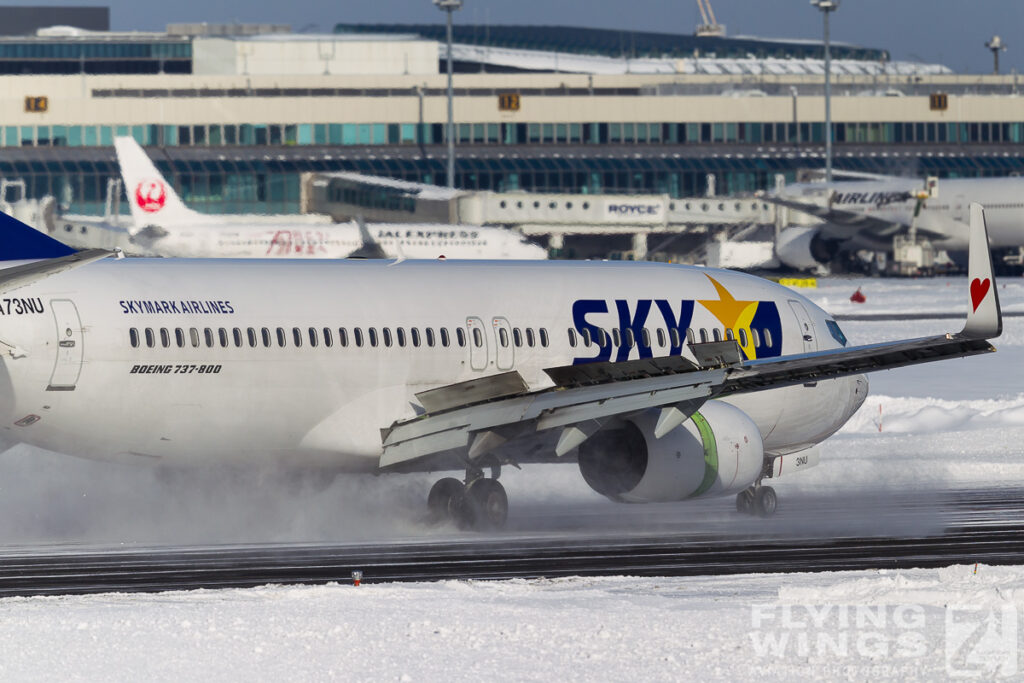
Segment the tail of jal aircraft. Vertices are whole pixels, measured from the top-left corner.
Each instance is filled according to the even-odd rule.
[[[114,143],[117,156],[134,225],[130,232],[135,234],[148,226],[155,225],[162,227],[196,222],[202,215],[185,206],[173,188],[160,173],[140,145],[131,137],[116,137]]]

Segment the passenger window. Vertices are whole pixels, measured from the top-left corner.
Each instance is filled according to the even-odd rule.
[[[140,340],[138,332],[136,328],[130,328],[129,333],[130,340],[130,344],[132,348],[138,348]]]
[[[712,332],[713,338],[715,342],[718,342],[722,340],[721,332],[719,328],[713,328]]]
[[[669,332],[671,344],[673,347],[677,347],[681,346],[680,334],[678,328],[670,328]]]
[[[608,338],[606,331],[602,328],[598,328],[598,334],[599,340],[598,345],[601,347],[607,346]]]
[[[284,328],[278,327],[276,331],[278,346],[282,348],[286,346],[286,334]]]
[[[739,331],[739,339],[741,347],[746,347],[748,344],[748,337],[745,329],[741,328]]]
[[[752,328],[751,333],[753,340],[755,348],[760,348],[761,344],[761,340],[759,332],[756,328]]]
[[[728,340],[734,340],[734,333],[732,329],[727,328],[725,331],[725,338]]]
[[[687,328],[686,336],[687,342],[690,346],[695,343],[695,338],[693,328]]]
[[[271,346],[272,340],[271,334],[269,329],[265,327],[261,328],[261,334],[263,346],[268,348]]]
[[[509,337],[507,331],[503,328],[499,328],[498,332],[499,340],[500,345],[504,348],[507,348],[509,345]]]
[[[535,340],[534,333],[532,328],[526,328],[525,333],[527,346],[531,348],[535,346]]]
[[[229,345],[227,330],[224,328],[218,328],[218,333],[220,344],[220,346],[225,348]]]
[[[386,347],[392,347],[392,337],[391,333],[390,328],[386,327],[382,329],[383,342]]]
[[[184,331],[180,328],[175,328],[175,341],[178,348],[183,348],[185,345],[185,338]]]
[[[399,347],[405,347],[406,343],[406,337],[405,333],[404,328],[400,327],[396,329],[396,333],[397,341]]]
[[[302,336],[301,331],[298,327],[293,327],[293,343],[296,348],[300,348],[302,345]]]
[[[624,340],[624,345],[628,348],[632,348],[635,343],[635,338],[634,331],[630,328],[626,328],[623,333]]]
[[[346,328],[339,328],[339,345],[342,347],[348,347],[348,336]]]
[[[242,332],[240,328],[233,328],[233,336],[235,347],[243,347],[243,337]]]
[[[425,335],[427,346],[434,347],[435,343],[435,339],[433,329],[429,327],[425,329]]]
[[[705,328],[700,328],[699,334],[700,336],[700,342],[705,344],[708,340],[708,336],[707,331]]]
[[[660,328],[658,328],[656,333],[658,345],[660,347],[664,347],[666,344],[666,336],[664,330]]]
[[[368,339],[370,346],[374,347],[378,347],[378,342],[377,333],[375,328],[371,327],[372,328],[368,328]]]
[[[152,348],[155,346],[155,336],[153,330],[150,328],[145,328],[145,338],[147,347]]]
[[[257,333],[255,329],[250,327],[251,328],[247,328],[247,335],[249,346],[253,348],[257,347],[258,343]]]
[[[197,328],[190,328],[189,333],[191,344],[194,347],[200,347],[200,337],[199,332]]]
[[[356,327],[353,332],[354,336],[355,345],[358,347],[362,347],[364,342],[363,341],[363,334],[361,328]]]
[[[621,333],[619,328],[613,328],[612,333],[612,337],[614,346],[619,347],[622,345]]]
[[[483,335],[479,328],[475,328],[472,330],[474,345],[478,348],[483,347]]]
[[[577,341],[575,332],[572,328],[568,328],[568,338],[569,344],[571,348],[575,348],[577,344]]]
[[[541,346],[547,348],[549,345],[549,337],[546,328],[540,328],[539,333],[540,342]]]
[[[642,333],[643,345],[649,349],[651,345],[650,333],[647,328],[643,328]]]
[[[420,334],[417,327],[416,329],[415,327],[410,329],[411,342],[413,347],[420,347]]]
[[[310,347],[313,348],[317,347],[318,343],[318,336],[316,328],[308,328],[308,332]]]
[[[461,327],[456,329],[456,334],[459,347],[466,347],[466,338],[464,330]]]
[[[160,332],[160,338],[162,347],[167,348],[170,346],[170,338],[169,331],[165,328],[161,328],[159,332]]]
[[[773,342],[771,332],[768,328],[764,328],[764,340],[765,346],[769,347],[773,347]]]
[[[450,347],[450,338],[448,333],[447,328],[440,328],[440,339],[442,347]]]
[[[515,347],[523,347],[523,341],[522,334],[519,328],[513,328],[513,339]]]
[[[590,347],[592,343],[592,338],[591,333],[589,328],[584,328],[581,334],[583,342],[586,347]]]
[[[324,345],[329,348],[333,346],[333,337],[331,328],[323,328],[323,333]]]

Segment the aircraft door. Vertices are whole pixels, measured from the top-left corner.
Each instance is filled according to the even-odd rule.
[[[467,341],[470,352],[470,364],[472,369],[476,371],[481,371],[487,369],[489,352],[487,336],[483,321],[477,317],[468,317],[466,320]]]
[[[500,317],[492,318],[493,339],[496,351],[496,366],[498,370],[508,371],[512,369],[514,364],[514,347],[512,339],[512,333],[510,324],[506,318]]]
[[[74,391],[80,373],[83,357],[82,328],[76,305],[71,300],[51,300],[50,305],[55,318],[57,338],[57,349],[55,365],[47,389],[49,391]]]
[[[956,221],[967,222],[968,199],[962,194],[958,194],[954,196],[953,205],[953,216]]]
[[[814,325],[802,304],[794,300],[789,300],[789,304],[798,322],[803,346],[803,352],[811,352],[817,350],[816,332]]]

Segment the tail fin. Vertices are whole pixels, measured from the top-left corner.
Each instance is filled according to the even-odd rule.
[[[0,261],[45,259],[61,257],[76,253],[76,250],[4,213],[0,212]]]
[[[970,203],[970,210],[968,272],[969,290],[968,312],[965,326],[961,334],[974,338],[989,339],[1000,336],[1002,329],[1002,322],[996,282],[994,278],[992,261],[983,207],[977,203]]]
[[[162,226],[183,224],[195,221],[200,214],[186,207],[174,190],[171,184],[167,182],[138,143],[132,137],[116,137],[114,143],[134,224],[133,234],[147,226],[155,224]]]

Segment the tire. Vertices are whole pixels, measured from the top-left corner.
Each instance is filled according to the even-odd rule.
[[[754,495],[752,490],[748,488],[740,492],[736,497],[736,508],[739,513],[744,514],[753,514]]]
[[[755,508],[758,515],[762,517],[769,517],[774,515],[777,509],[777,496],[773,488],[768,486],[762,486],[757,489],[755,496]]]
[[[503,486],[495,479],[481,478],[471,483],[466,489],[467,511],[472,518],[467,521],[471,527],[478,530],[499,529],[503,527],[507,519],[508,507],[507,495]]]
[[[428,508],[431,516],[435,521],[453,520],[457,521],[457,514],[464,505],[466,488],[462,482],[457,479],[449,477],[440,480],[433,485],[428,495]]]

